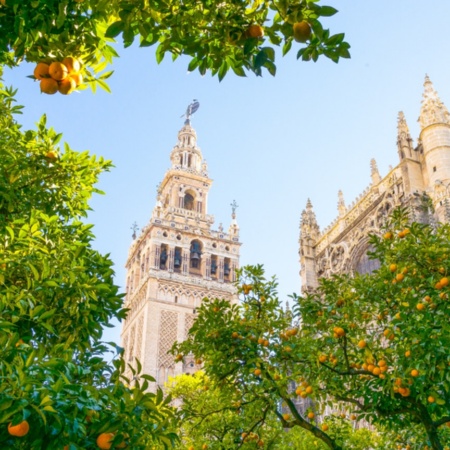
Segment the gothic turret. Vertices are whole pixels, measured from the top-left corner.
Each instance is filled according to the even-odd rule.
[[[345,202],[344,198],[343,193],[340,189],[338,192],[338,211],[339,217],[343,217],[345,214],[347,209],[346,208]]]
[[[315,288],[318,286],[315,262],[315,245],[320,235],[320,231],[310,199],[307,199],[306,209],[302,211],[300,223],[300,262],[301,268],[300,273],[302,280],[302,291],[307,291]]]
[[[444,221],[446,215],[445,200],[448,199],[448,188],[450,184],[450,116],[448,110],[440,99],[428,76],[426,76],[424,86],[424,91],[420,116],[419,121],[421,128],[420,139],[422,143],[424,160],[425,165],[424,176],[433,193],[433,202],[436,212],[438,220]]]

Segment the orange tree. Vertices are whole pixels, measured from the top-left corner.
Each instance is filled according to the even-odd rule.
[[[241,391],[242,399],[256,397],[276,414],[284,428],[299,426],[309,431],[332,449],[347,448],[338,422],[342,420],[366,420],[398,435],[398,444],[420,449],[429,446],[437,450],[449,443],[450,401],[449,395],[450,365],[448,274],[450,270],[450,228],[447,224],[436,227],[414,223],[407,227],[404,211],[395,214],[383,238],[372,236],[371,242],[375,249],[373,254],[381,263],[381,269],[370,275],[341,276],[322,281],[317,291],[303,297],[294,296],[294,317],[282,310],[276,294],[276,281],[266,280],[261,266],[243,268],[239,273],[241,305],[231,305],[218,299],[205,301],[187,341],[177,346],[175,352],[192,352],[204,361],[205,371],[211,378],[224,385],[230,384]],[[293,319],[300,321],[301,326],[292,326]]]
[[[107,89],[104,80],[112,73],[108,72],[95,78],[95,73],[101,72],[117,55],[114,44],[116,38],[122,40],[125,48],[129,46],[138,38],[140,47],[155,46],[158,63],[168,53],[175,59],[184,54],[190,58],[189,71],[198,70],[203,74],[208,71],[222,79],[229,70],[242,77],[249,71],[261,76],[263,69],[274,75],[276,70],[274,48],[281,47],[284,55],[293,47],[299,59],[316,61],[321,54],[337,62],[341,58],[349,58],[349,44],[344,41],[344,33],[332,34],[322,24],[324,18],[334,15],[337,11],[332,7],[319,4],[319,0],[203,0],[188,0],[181,2],[174,0],[154,2],[142,0],[38,0],[25,2],[21,0],[0,0],[0,64],[15,65],[25,60],[33,63],[59,61],[68,56],[79,58],[83,63],[83,73],[94,88],[96,82]]]
[[[383,236],[371,236],[371,244],[375,247],[372,256],[380,261],[380,269],[370,275],[344,276],[323,280],[317,292],[298,299],[297,313],[302,317],[302,332],[306,335],[310,353],[309,363],[316,362],[316,370],[321,389],[333,398],[348,404],[357,416],[396,429],[407,429],[411,423],[418,424],[425,436],[409,436],[411,441],[416,441],[417,448],[424,448],[425,443],[435,449],[443,449],[443,443],[450,443],[450,437],[445,425],[450,425],[450,312],[449,289],[450,261],[450,225],[433,226],[416,223],[408,225],[406,210],[398,210],[394,214]]]
[[[14,102],[14,92],[0,84],[0,439],[0,448],[68,450],[107,448],[148,448],[150,442],[164,442],[169,446],[176,436],[168,432],[173,413],[161,391],[154,394],[145,391],[152,379],[134,371],[136,378],[132,388],[123,383],[124,362],[119,352],[111,365],[104,361],[105,352],[111,351],[111,346],[101,342],[102,330],[112,318],[124,319],[126,311],[122,309],[122,296],[113,282],[112,261],[92,248],[92,226],[84,223],[90,196],[98,190],[93,187],[101,172],[110,169],[110,162],[74,151],[66,144],[63,152],[58,145],[61,136],[45,126],[44,116],[35,130],[23,131],[12,115],[21,109]]]

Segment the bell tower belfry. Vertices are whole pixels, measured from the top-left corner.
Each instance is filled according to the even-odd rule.
[[[142,364],[143,373],[152,375],[159,385],[163,385],[167,378],[182,373],[192,373],[200,368],[193,359],[175,362],[173,355],[167,354],[174,342],[184,340],[195,319],[195,309],[200,306],[203,298],[221,298],[234,302],[238,300],[234,285],[235,271],[239,266],[239,229],[236,219],[236,203],[232,204],[232,221],[227,233],[220,224],[217,231],[211,228],[214,222],[213,216],[208,214],[208,197],[212,181],[209,177],[207,165],[197,144],[197,137],[189,119],[198,107],[198,101],[188,107],[184,124],[178,134],[178,141],[170,155],[171,166],[158,187],[156,204],[149,222],[131,244],[126,265],[127,270],[125,307],[130,309],[124,322],[121,335],[127,364],[135,366],[137,358]]]

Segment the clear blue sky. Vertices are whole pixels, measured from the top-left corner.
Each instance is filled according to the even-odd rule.
[[[159,66],[155,63],[154,48],[120,50],[121,58],[114,64],[115,74],[109,79],[113,93],[84,91],[70,96],[39,94],[39,85],[26,77],[34,68],[25,64],[4,74],[6,82],[19,88],[18,99],[26,108],[20,119],[25,128],[32,128],[42,114],[47,113],[48,121],[75,150],[87,150],[113,160],[116,169],[102,177],[100,186],[107,194],[93,198],[91,220],[95,225],[96,247],[104,253],[110,253],[116,267],[117,283],[123,286],[125,278],[124,266],[131,241],[131,225],[136,220],[141,228],[147,223],[155,203],[156,188],[170,164],[169,155],[183,122],[180,116],[194,97],[202,104],[192,121],[213,181],[208,212],[216,216],[215,229],[221,221],[228,228],[231,212],[230,204],[234,198],[239,205],[238,220],[241,230],[241,264],[263,263],[268,273],[278,275],[282,300],[300,288],[298,249],[299,218],[309,196],[313,204],[322,230],[337,216],[337,191],[342,189],[347,204],[351,203],[370,183],[370,158],[376,158],[382,176],[398,162],[396,143],[397,113],[404,110],[414,141],[420,132],[417,125],[425,73],[429,75],[442,100],[450,107],[450,34],[448,30],[450,4],[448,0],[382,0],[338,1],[324,2],[337,8],[340,13],[326,21],[332,32],[344,32],[351,45],[352,59],[335,64],[324,59],[315,64],[295,60],[295,51],[277,60],[278,76],[239,78],[231,74],[220,83],[209,75],[187,74],[188,59],[181,59],[172,64],[169,57]],[[106,335],[107,339],[120,340],[117,327]]]

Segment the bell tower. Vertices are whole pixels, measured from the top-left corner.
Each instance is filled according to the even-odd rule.
[[[207,165],[197,144],[197,135],[191,124],[191,115],[199,108],[196,100],[187,109],[185,123],[178,134],[178,141],[170,155],[171,166],[158,187],[156,204],[149,222],[131,244],[126,265],[127,270],[125,307],[130,309],[123,324],[121,336],[127,364],[135,367],[137,358],[142,364],[143,373],[152,375],[159,385],[163,385],[167,378],[182,373],[192,373],[200,368],[193,359],[175,362],[173,356],[168,353],[174,342],[184,340],[195,319],[195,311],[205,297],[226,299],[232,302],[238,301],[234,285],[235,271],[239,266],[239,229],[236,219],[236,202],[232,204],[232,220],[227,233],[220,224],[218,230],[213,230],[214,217],[208,213],[208,198],[212,181],[209,177]]]

